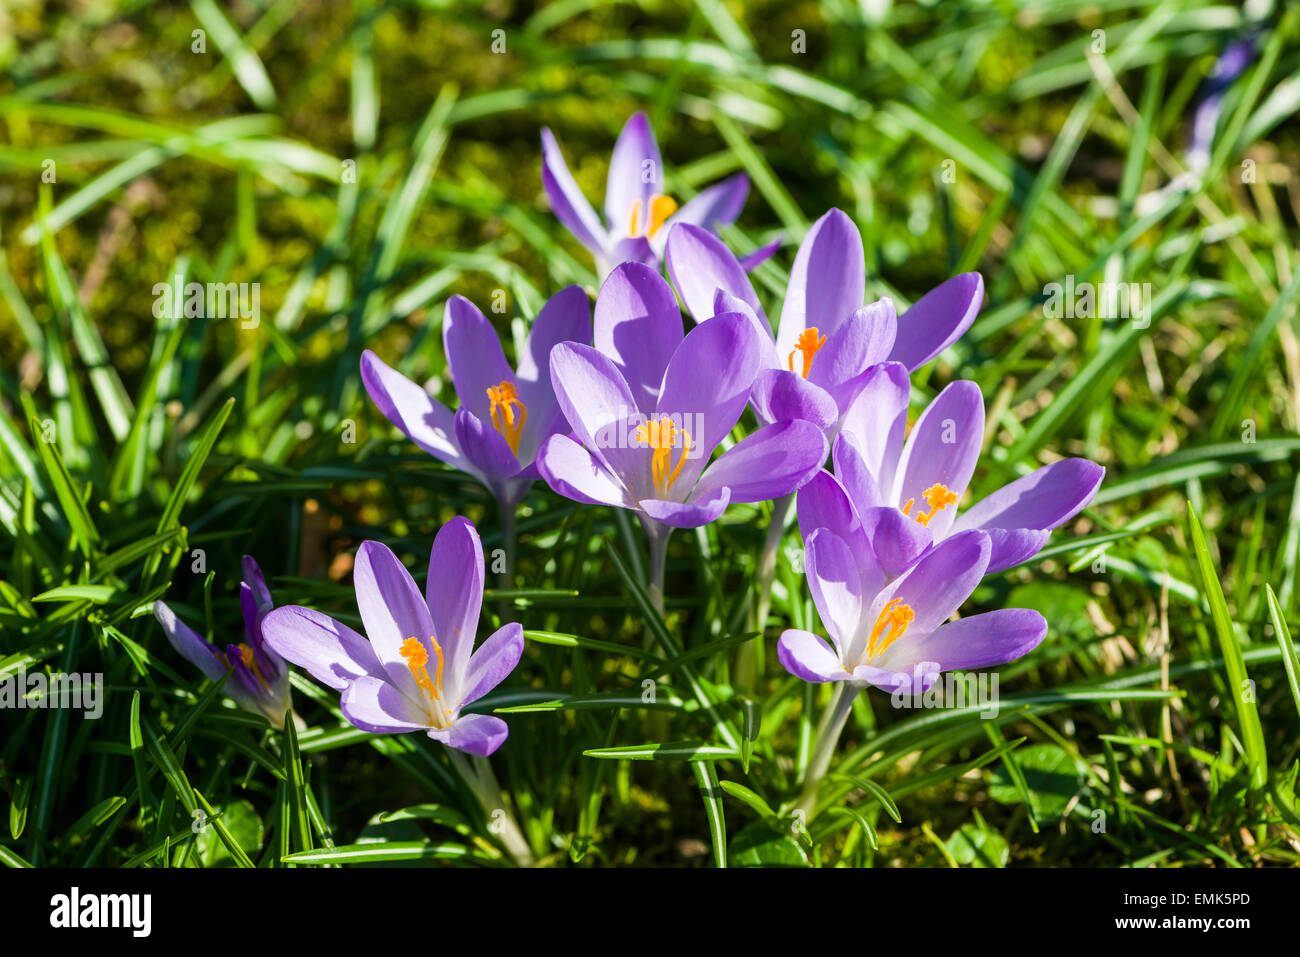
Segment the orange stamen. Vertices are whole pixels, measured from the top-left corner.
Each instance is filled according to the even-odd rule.
[[[678,209],[677,203],[669,196],[662,194],[654,194],[649,201],[649,220],[644,224],[645,228],[644,235],[651,238]],[[628,230],[628,237],[633,238],[642,235],[639,225],[642,212],[642,199],[637,199],[632,202]]]
[[[796,340],[794,349],[789,353],[788,360],[789,371],[794,371],[794,357],[796,352],[802,353],[802,377],[806,379],[810,372],[813,359],[816,354],[825,344],[828,338],[824,335],[820,336],[816,327],[810,327],[801,332]]]
[[[431,701],[440,700],[443,669],[443,656],[439,643],[432,635],[428,639],[437,657],[435,677],[431,679],[427,670],[428,654],[422,642],[416,636],[406,638],[399,649],[399,654],[406,662],[421,692]]]
[[[505,438],[512,452],[517,453],[527,414],[525,405],[519,400],[516,385],[506,379],[494,387],[489,387],[486,391],[490,401],[490,414],[494,428]],[[517,420],[515,413],[516,408],[520,411]]]
[[[261,673],[256,661],[253,650],[250,646],[245,643],[240,643],[238,647],[242,663],[252,671],[258,680],[266,690],[270,690],[269,686],[265,679]]]
[[[922,497],[929,506],[929,510],[923,513],[918,510],[917,515],[911,516],[920,524],[926,527],[936,513],[957,502],[959,496],[945,485],[937,483],[928,488],[922,493]],[[903,506],[902,511],[904,515],[909,515],[909,511],[916,501],[913,497]]]
[[[915,617],[912,608],[896,597],[886,605],[879,614],[869,638],[866,658],[881,656],[888,647],[905,633]]]
[[[644,442],[654,451],[652,463],[652,477],[655,489],[661,494],[665,494],[677,478],[690,451],[691,441],[689,433],[679,427],[668,417],[662,417],[657,420],[649,420],[640,424],[634,436],[636,440]],[[675,446],[678,435],[682,439],[683,451],[675,466],[671,466],[671,450]]]

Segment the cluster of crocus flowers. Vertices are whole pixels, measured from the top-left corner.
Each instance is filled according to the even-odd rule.
[[[667,238],[666,259],[670,277],[692,317],[700,322],[720,312],[740,312],[750,317],[761,336],[760,370],[750,399],[760,422],[797,418],[812,421],[833,437],[842,417],[880,364],[894,361],[908,373],[924,365],[957,340],[975,319],[983,296],[983,281],[977,273],[959,274],[926,294],[899,318],[890,298],[863,305],[866,277],[862,240],[856,226],[841,210],[831,209],[815,222],[798,247],[774,340],[768,319],[741,262],[715,235],[691,225],[677,226]]]
[[[546,440],[538,456],[538,469],[554,491],[576,501],[632,509],[651,527],[697,527],[717,520],[730,502],[757,502],[788,494],[806,482],[826,460],[827,442],[819,429],[804,420],[788,420],[764,426],[731,447],[710,464],[710,458],[739,420],[760,367],[760,339],[749,317],[737,312],[718,314],[684,335],[681,314],[671,288],[655,271],[639,263],[618,265],[601,287],[595,307],[593,347],[571,342],[558,345],[551,354],[551,376],[559,403],[574,434],[556,433]]]
[[[265,717],[276,729],[282,729],[292,707],[288,670],[284,661],[265,640],[265,620],[274,608],[271,595],[259,566],[249,555],[242,558],[242,580],[240,588],[240,602],[244,625],[242,641],[227,644],[224,651],[208,641],[179,619],[168,605],[160,601],[154,603],[154,614],[173,648],[213,682],[231,674],[223,690],[240,708]]]
[[[490,755],[505,741],[509,729],[499,716],[464,711],[512,673],[523,651],[523,629],[517,622],[504,625],[474,649],[484,590],[484,557],[478,533],[470,520],[457,517],[440,529],[431,548],[427,583],[423,594],[392,551],[379,542],[367,541],[358,548],[353,576],[357,604],[366,637],[328,615],[292,604],[275,609],[262,623],[268,645],[283,657],[341,694],[340,707],[347,720],[361,730],[379,734],[420,730],[449,747],[478,756]]]
[[[361,376],[372,401],[385,416],[425,452],[478,479],[492,492],[504,512],[512,513],[538,475],[534,461],[540,448],[550,436],[567,429],[552,388],[549,367],[550,352],[559,342],[590,342],[590,311],[588,297],[580,286],[569,286],[552,296],[537,313],[515,369],[507,362],[495,330],[488,319],[465,297],[453,296],[445,307],[443,336],[446,359],[460,405],[454,413],[416,384],[367,349],[361,360]]]
[[[551,130],[542,129],[542,182],[554,214],[572,235],[594,255],[601,278],[622,262],[637,262],[657,266],[663,255],[666,240],[675,224],[691,224],[708,229],[733,222],[742,210],[748,191],[748,178],[743,172],[707,188],[680,207],[665,191],[660,151],[646,114],[639,112],[630,117],[617,140],[609,164],[603,219],[590,205],[569,170]],[[746,260],[751,269],[776,249],[775,243],[760,250]]]

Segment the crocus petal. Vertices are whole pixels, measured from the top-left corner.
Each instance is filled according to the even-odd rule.
[[[919,694],[930,689],[941,673],[937,663],[923,663],[910,671],[893,670],[888,668],[879,668],[863,664],[854,669],[853,676],[855,680],[866,682],[888,693]]]
[[[628,119],[616,142],[609,165],[605,198],[605,215],[608,233],[614,236],[628,235],[633,204],[639,200],[639,227],[649,214],[650,198],[664,192],[661,155],[648,119],[644,112],[637,112]]]
[[[836,654],[828,643],[811,632],[794,629],[789,629],[783,632],[778,642],[778,660],[793,675],[806,681],[816,683],[846,680],[852,677],[843,668]]]
[[[744,173],[739,173],[698,193],[667,219],[651,239],[651,244],[657,255],[662,256],[668,235],[672,226],[678,223],[687,223],[707,229],[714,229],[719,225],[729,224],[737,218],[743,208],[749,190],[749,177]]]
[[[558,342],[571,341],[588,344],[592,336],[589,297],[580,285],[571,285],[559,291],[544,304],[533,322],[521,352],[515,377],[519,396],[527,411],[527,426],[522,436],[517,456],[522,463],[532,462],[542,442],[557,431],[567,431],[568,427],[555,399],[549,371],[549,354]]]
[[[867,541],[858,515],[847,492],[835,476],[824,470],[819,470],[799,491],[796,497],[796,511],[801,537],[806,540],[819,528],[828,528],[847,540],[854,552],[864,546]]]
[[[555,492],[569,499],[591,505],[607,505],[629,508],[636,507],[624,487],[608,470],[605,465],[592,456],[586,449],[566,435],[558,434],[551,437],[539,452],[537,464],[542,477]]]
[[[430,724],[427,715],[421,713],[410,699],[387,682],[372,676],[362,676],[349,684],[341,695],[340,704],[344,716],[352,725],[366,732],[379,733],[406,732],[426,727]]]
[[[462,707],[475,701],[492,690],[514,670],[522,655],[524,644],[523,627],[517,623],[508,623],[499,629],[473,652],[464,683],[466,689],[461,698]]]
[[[444,659],[444,688],[457,689],[464,688],[464,677],[470,667],[471,650],[476,636],[484,592],[485,566],[481,541],[474,524],[464,517],[456,517],[440,528],[431,547],[425,593],[425,601],[435,635],[441,647]]]
[[[832,428],[839,416],[839,410],[832,395],[822,388],[797,373],[775,368],[762,368],[756,378],[748,399],[761,423],[768,424],[789,419],[801,419],[812,423],[822,430]]]
[[[663,524],[680,528],[694,528],[709,524],[722,514],[729,502],[730,490],[724,487],[719,489],[715,489],[706,494],[694,494],[688,502],[682,502],[648,498],[640,500],[638,507],[650,518]]]
[[[984,574],[989,575],[1005,570],[1028,560],[1038,553],[1046,544],[1050,537],[1050,529],[1006,529],[986,528],[982,530],[989,535],[992,549],[989,565]]]
[[[252,592],[258,611],[264,613],[270,610],[273,606],[272,597],[263,574],[257,562],[251,556],[243,555],[241,561],[242,580],[248,584]]]
[[[819,528],[805,542],[805,569],[807,582],[822,623],[836,646],[841,660],[848,654],[861,627],[866,604],[872,596],[864,592],[858,564],[848,544],[831,529]]]
[[[267,643],[283,658],[303,668],[319,681],[336,690],[343,690],[351,682],[365,675],[383,678],[385,673],[370,643],[350,627],[324,614],[301,606],[290,605],[278,608],[269,613],[263,623],[263,630]]]
[[[1004,486],[973,505],[961,515],[953,526],[955,530],[970,528],[1015,528],[1054,529],[1078,513],[1095,495],[1105,475],[1103,467],[1089,460],[1072,458],[1049,464]]]
[[[726,487],[730,490],[730,501],[741,503],[765,501],[787,495],[805,485],[820,468],[827,456],[827,443],[823,432],[814,423],[798,420],[788,420],[760,428],[727,451],[704,471],[692,495],[710,495],[714,489]]]
[[[983,281],[979,273],[965,273],[953,277],[927,293],[902,315],[898,324],[898,335],[889,359],[904,363],[910,372],[927,363],[959,338],[973,322],[981,306],[983,297]]]
[[[841,420],[840,434],[851,434],[858,449],[882,492],[893,489],[895,467],[903,446],[910,386],[907,370],[900,362],[884,362],[870,371],[860,390]]]
[[[669,362],[654,415],[669,417],[690,435],[691,454],[686,457],[678,480],[687,490],[693,486],[713,450],[729,434],[744,410],[759,367],[759,341],[750,320],[744,315],[732,313],[714,317],[696,326],[683,340]]]
[[[934,531],[902,514],[895,506],[883,506],[865,509],[860,513],[864,530],[884,571],[891,576],[900,574],[914,563],[935,541]]]
[[[383,415],[424,451],[457,469],[476,476],[481,475],[456,445],[453,414],[418,385],[384,363],[372,352],[366,349],[361,359],[362,380],[371,399]]]
[[[952,383],[939,394],[920,416],[907,440],[899,463],[895,489],[891,497],[900,508],[910,500],[914,503],[907,513],[913,517],[932,510],[924,497],[927,490],[939,484],[960,497],[968,484],[977,462],[984,435],[984,413],[983,400],[977,385],[969,380],[959,380]],[[958,507],[955,502],[932,512],[927,525],[936,537],[943,537],[951,527]]]
[[[784,236],[778,235],[778,237],[767,244],[740,258],[741,265],[747,272],[752,271],[772,256],[781,246],[784,240]]]
[[[209,679],[215,681],[220,679],[228,672],[228,663],[224,655],[215,646],[177,618],[174,612],[163,602],[155,600],[153,611],[169,642],[179,654],[197,668]]]
[[[490,422],[490,402],[487,391],[505,381],[514,384],[514,372],[505,358],[497,332],[477,307],[463,296],[454,295],[446,303],[443,327],[444,346],[447,362],[462,408],[469,408],[481,421]]]
[[[839,410],[846,410],[868,379],[869,369],[886,360],[894,341],[896,322],[892,301],[886,298],[855,311],[836,329],[827,336],[827,341],[814,357],[808,378],[832,394]]]
[[[624,238],[614,242],[604,251],[595,257],[598,273],[602,279],[606,277],[619,265],[625,263],[634,263],[657,267],[658,263],[649,241],[642,236]]]
[[[849,496],[858,515],[864,514],[867,509],[880,507],[887,504],[872,472],[851,434],[842,433],[836,437],[832,454],[835,475]]]
[[[814,223],[800,245],[791,272],[777,334],[777,353],[785,355],[794,348],[795,341],[806,328],[816,327],[821,334],[829,335],[862,304],[865,290],[865,263],[861,236],[850,218],[838,209],[831,209]]]
[[[561,343],[552,350],[550,363],[552,380],[560,406],[576,436],[634,496],[650,487],[651,475],[647,450],[630,440],[635,431],[629,425],[638,408],[628,385],[610,358],[593,348],[575,343]]]
[[[567,166],[555,138],[549,129],[543,128],[541,132],[542,150],[542,182],[555,215],[576,239],[593,253],[598,253],[605,245],[605,230],[596,213],[578,186]]]
[[[991,547],[986,533],[976,530],[959,533],[940,542],[893,583],[881,591],[873,601],[866,620],[874,622],[884,607],[892,600],[899,599],[913,610],[914,616],[906,633],[895,645],[926,635],[948,619],[969,596],[981,579],[987,566]]]
[[[653,410],[669,361],[684,338],[681,313],[671,287],[656,271],[642,264],[628,262],[616,267],[602,285],[596,300],[594,327],[594,348],[611,360],[629,387],[639,409],[647,414]]]
[[[485,757],[491,755],[504,743],[508,736],[508,727],[502,719],[493,715],[475,714],[466,714],[456,718],[449,728],[428,730],[428,736],[448,746],[467,753]]]
[[[520,472],[520,463],[504,437],[493,427],[482,420],[468,408],[461,408],[455,414],[454,425],[457,442],[467,458],[484,477],[489,486],[493,486],[498,479],[514,476]]]
[[[899,667],[910,661],[936,660],[943,671],[980,669],[1007,663],[1024,655],[1039,645],[1047,634],[1047,622],[1039,612],[1030,609],[1006,608],[962,618],[940,626],[924,638],[912,643],[902,640],[896,643],[900,655],[891,659],[891,666]]]
[[[408,571],[386,545],[375,541],[364,541],[357,551],[353,575],[358,608],[366,633],[390,682],[403,692],[418,698],[420,693],[406,661],[399,653],[405,638],[415,637],[426,643],[435,630],[426,602]],[[426,647],[429,659],[434,660],[434,649]]]
[[[689,312],[699,323],[712,316],[715,291],[721,289],[746,303],[755,316],[766,322],[766,318],[745,269],[730,250],[711,232],[687,223],[672,226],[667,239],[665,256],[670,277]]]

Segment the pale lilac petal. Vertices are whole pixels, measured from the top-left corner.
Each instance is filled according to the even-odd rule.
[[[699,227],[684,223],[673,226],[669,232],[665,254],[669,274],[681,299],[698,323],[712,316],[716,289],[720,289],[746,303],[752,313],[766,324],[766,318],[745,269],[723,242],[710,232]]]
[[[154,615],[175,651],[197,668],[209,679],[215,681],[220,679],[228,672],[228,662],[219,649],[177,618],[174,612],[163,602],[155,600],[153,608]]]
[[[481,475],[456,444],[453,414],[418,385],[384,363],[372,352],[366,349],[361,360],[362,380],[371,399],[383,415],[424,451],[457,469],[476,476]]]
[[[1026,561],[1035,555],[1046,545],[1051,533],[1049,529],[1010,529],[984,528],[991,541],[991,555],[989,564],[985,574],[990,575],[1007,569]]]
[[[508,623],[499,629],[473,652],[464,684],[466,689],[461,696],[460,707],[465,706],[477,700],[492,690],[514,670],[520,660],[524,646],[524,635],[522,626],[517,623]]]
[[[852,434],[842,432],[834,442],[832,457],[835,475],[849,496],[858,515],[864,514],[866,510],[886,505],[885,499]]]
[[[715,489],[726,488],[730,490],[730,501],[741,503],[765,501],[781,497],[799,489],[813,477],[827,458],[827,444],[822,430],[812,423],[798,420],[788,420],[760,428],[727,451],[705,470],[691,496],[710,496]]]
[[[544,188],[556,216],[575,238],[593,253],[598,253],[606,246],[606,231],[598,216],[578,186],[567,166],[555,138],[549,129],[543,128],[541,132],[542,148],[542,179]]]
[[[864,509],[860,514],[864,530],[883,569],[888,575],[898,575],[912,565],[934,543],[935,535],[929,528],[904,515],[894,505]]]
[[[258,564],[252,556],[243,555],[241,561],[242,580],[249,585],[258,611],[263,614],[273,607],[272,597],[263,574]]]
[[[865,289],[865,260],[860,234],[850,218],[838,209],[831,209],[814,223],[801,243],[792,268],[777,334],[777,352],[785,356],[794,346],[794,342],[806,328],[815,327],[822,334],[830,335],[856,310],[862,306]]]
[[[684,338],[668,364],[655,414],[668,417],[690,434],[692,456],[687,457],[678,479],[687,488],[692,487],[712,452],[730,432],[744,410],[759,367],[759,342],[757,333],[746,316],[733,313],[714,317],[699,324]]]
[[[467,518],[457,517],[440,527],[431,547],[425,593],[425,600],[432,625],[432,633],[441,645],[444,661],[445,687],[460,688],[464,686],[464,677],[470,667],[471,652],[476,635],[484,592],[485,566],[481,540],[473,524]]]
[[[282,658],[304,669],[319,681],[336,690],[343,690],[352,681],[367,674],[383,679],[386,674],[371,645],[366,639],[348,626],[324,614],[301,606],[289,605],[273,610],[262,623],[266,641]]]
[[[789,629],[783,632],[778,642],[778,660],[793,675],[803,680],[814,683],[846,680],[851,677],[844,669],[835,653],[826,641],[810,632],[794,629]]]
[[[914,503],[907,513],[913,517],[931,510],[924,497],[926,491],[938,483],[961,497],[976,466],[984,434],[984,413],[983,400],[977,385],[967,380],[958,380],[946,387],[923,412],[908,437],[899,465],[899,473],[892,499],[902,509],[909,500]],[[936,537],[943,537],[952,526],[958,506],[954,503],[932,513],[928,526]]]
[[[400,649],[406,638],[414,636],[423,642],[436,633],[425,600],[408,571],[386,545],[376,541],[364,541],[357,551],[353,575],[358,609],[368,638],[390,682],[405,693],[418,697],[418,689]],[[430,660],[434,658],[433,650],[426,647]]]
[[[640,200],[639,219],[643,224],[649,212],[650,199],[655,195],[664,193],[662,162],[658,146],[647,116],[644,112],[637,112],[628,119],[616,142],[609,165],[605,198],[605,215],[608,232],[615,236],[628,236],[633,204]]]
[[[608,470],[605,465],[592,456],[585,448],[566,435],[558,434],[551,437],[539,452],[537,464],[542,477],[555,492],[569,499],[591,505],[607,505],[629,508],[636,507],[624,487]]]
[[[426,727],[429,723],[427,715],[421,713],[411,700],[387,682],[372,676],[363,676],[351,682],[341,694],[340,704],[344,717],[353,725],[361,730],[372,733],[383,733],[406,732]]]
[[[851,434],[855,444],[882,492],[892,491],[897,461],[903,447],[910,386],[907,370],[901,363],[885,362],[873,369],[841,420],[840,434]]]
[[[927,293],[899,318],[897,338],[889,359],[904,363],[912,372],[931,360],[959,338],[973,322],[982,304],[984,290],[982,277],[977,273],[966,273],[953,277]]]
[[[516,377],[505,358],[497,332],[476,306],[463,296],[455,295],[448,300],[444,312],[443,339],[447,363],[462,408],[469,408],[481,421],[490,422],[490,402],[486,391],[504,382],[514,383]]]
[[[589,345],[592,337],[590,301],[585,290],[579,285],[571,285],[559,291],[545,303],[534,320],[519,358],[515,377],[519,396],[527,412],[526,424],[517,455],[521,462],[532,462],[542,442],[557,431],[567,431],[568,427],[556,401],[549,370],[549,354],[558,342],[571,341]]]
[[[906,572],[877,595],[866,618],[871,622],[876,621],[881,611],[891,600],[899,599],[913,609],[914,617],[905,635],[897,641],[914,640],[931,632],[950,617],[968,597],[982,578],[987,566],[991,548],[987,534],[975,530],[960,533],[945,539],[924,555]]]
[[[776,368],[760,368],[749,396],[749,401],[761,423],[769,424],[790,419],[798,419],[810,422],[822,430],[832,428],[839,416],[839,410],[832,395],[822,388],[796,373]]]
[[[740,258],[741,265],[747,272],[752,271],[772,256],[783,244],[784,238],[781,234],[776,239],[748,254]]]
[[[594,347],[611,360],[629,387],[639,409],[647,414],[653,410],[669,361],[684,338],[681,313],[671,287],[655,270],[639,263],[623,263],[614,269],[601,287],[596,301],[594,327]]]
[[[1095,495],[1105,475],[1103,467],[1087,459],[1071,458],[1049,464],[1004,486],[973,505],[960,516],[953,529],[980,528],[1012,528],[1054,529],[1077,514]]]
[[[859,565],[847,542],[831,529],[819,528],[805,541],[805,570],[807,582],[822,623],[834,643],[841,658],[849,652],[862,623],[866,605],[873,596],[865,592]]]
[[[796,511],[801,537],[806,541],[818,528],[828,528],[847,541],[853,551],[858,552],[869,546],[859,517],[847,492],[837,478],[824,470],[820,470],[799,491],[796,497]]]
[[[594,348],[574,343],[560,343],[551,352],[551,373],[559,404],[576,436],[634,496],[644,492],[650,484],[650,459],[645,447],[632,442],[634,431],[629,422],[638,414],[638,407],[627,384],[611,360]]]
[[[687,502],[647,498],[640,500],[637,507],[652,519],[666,525],[679,528],[694,528],[709,524],[721,515],[729,503],[730,490],[724,487],[707,494],[696,494]]]
[[[855,680],[866,682],[888,693],[917,694],[923,693],[933,686],[941,672],[936,662],[923,663],[909,671],[899,671],[862,664],[854,669],[853,676]]]
[[[493,715],[475,714],[466,714],[458,717],[448,729],[432,729],[427,732],[429,737],[455,749],[471,754],[484,757],[491,755],[504,743],[508,736],[508,727],[502,719]]]
[[[912,643],[900,639],[889,651],[898,650],[896,655],[885,653],[891,667],[905,667],[916,661],[936,661],[944,671],[981,669],[1000,665],[1022,657],[1040,644],[1047,632],[1047,622],[1039,612],[1027,609],[1008,608],[962,618],[940,626],[924,638]]]
[[[490,486],[498,479],[517,475],[521,469],[521,463],[511,450],[507,441],[493,426],[483,421],[468,408],[460,408],[454,416],[454,425],[457,442],[465,455],[477,470],[483,475]]]
[[[826,342],[813,358],[808,379],[831,393],[839,410],[847,410],[858,393],[869,381],[870,369],[886,360],[893,343],[896,325],[892,301],[886,298],[856,310],[835,330],[828,335]]]
[[[598,273],[603,281],[618,266],[625,263],[636,263],[658,268],[658,262],[649,241],[643,236],[623,238],[613,242],[605,251],[595,257]]]

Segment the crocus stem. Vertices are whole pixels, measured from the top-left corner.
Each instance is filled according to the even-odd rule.
[[[645,525],[649,541],[648,595],[654,607],[662,617],[664,613],[664,583],[666,563],[667,547],[672,528],[653,521],[647,521]]]
[[[738,649],[735,673],[737,686],[756,689],[764,650],[764,632],[771,603],[771,593],[780,546],[784,533],[785,522],[794,497],[793,492],[774,501],[772,514],[765,541],[758,560],[756,580],[757,595],[751,627],[759,633],[757,638],[743,645]]]
[[[504,567],[498,575],[499,588],[506,589],[512,587],[517,540],[516,513],[514,506],[502,506],[499,511],[502,540],[502,547],[504,554]]]
[[[804,786],[795,810],[802,812],[805,822],[811,822],[815,808],[818,788],[829,767],[838,741],[851,711],[852,702],[861,689],[861,685],[850,681],[843,681],[839,686],[831,706],[824,712],[817,731],[815,749],[805,775]]]
[[[510,855],[520,867],[531,867],[534,863],[533,854],[513,814],[506,805],[496,778],[489,762],[486,758],[475,756],[473,765],[461,752],[448,747],[447,752],[453,765],[471,790],[487,817],[490,830],[499,837]]]

